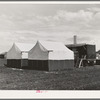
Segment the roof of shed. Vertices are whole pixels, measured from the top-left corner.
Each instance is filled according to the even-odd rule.
[[[79,47],[87,45],[93,45],[91,44],[82,43],[78,44],[71,44],[65,45],[68,47]]]

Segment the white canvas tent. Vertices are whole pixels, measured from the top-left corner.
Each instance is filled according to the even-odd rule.
[[[36,45],[29,51],[28,55],[29,63],[29,67],[33,68],[31,69],[42,70],[57,70],[66,69],[70,67],[73,67],[74,65],[74,56],[73,52],[66,47],[63,43],[58,42],[42,41],[37,41]]]
[[[33,48],[35,44],[31,44],[21,43],[14,43],[10,50],[7,52],[7,66],[12,67],[23,68],[21,67],[25,66],[23,67],[28,66],[28,51],[32,49],[32,46]]]

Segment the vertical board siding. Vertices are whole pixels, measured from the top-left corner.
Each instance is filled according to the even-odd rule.
[[[86,46],[87,50],[87,59],[96,59],[96,50],[95,45],[88,45]]]

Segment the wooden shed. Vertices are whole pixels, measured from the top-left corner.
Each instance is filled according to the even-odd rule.
[[[88,65],[92,66],[93,65],[95,60],[96,60],[96,49],[95,45],[90,44],[86,44],[85,43],[81,44],[70,44],[65,46],[67,47],[74,52],[74,57],[75,65],[73,66],[78,67],[80,67],[81,64],[83,64],[83,66],[88,66]]]

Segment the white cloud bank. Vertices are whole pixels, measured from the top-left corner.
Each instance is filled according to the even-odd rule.
[[[55,41],[59,41],[63,42],[67,44],[69,43],[73,43],[73,41],[72,39],[75,34],[78,36],[78,42],[81,43],[83,42],[88,43],[96,44],[97,46],[97,50],[100,49],[100,38],[99,40],[100,34],[100,8],[98,7],[90,7],[92,8],[88,8],[85,10],[79,10],[75,11],[59,10],[54,14],[56,15],[47,16],[43,16],[35,15],[35,13],[33,12],[27,15],[28,14],[24,14],[20,13],[17,15],[13,13],[9,15],[3,14],[0,15],[0,44],[2,48],[1,51],[7,50],[12,43],[15,42],[25,42],[32,43],[38,39]],[[2,44],[3,41],[3,46]]]

